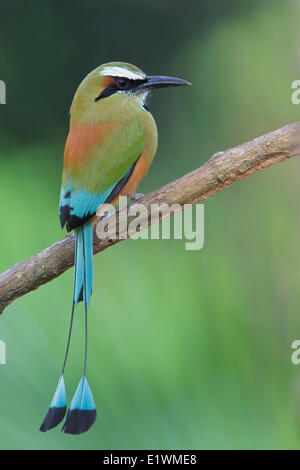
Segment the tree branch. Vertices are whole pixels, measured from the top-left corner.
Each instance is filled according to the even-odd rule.
[[[177,203],[182,208],[184,204],[194,204],[210,197],[237,181],[255,172],[300,154],[300,121],[277,130],[231,149],[213,155],[204,165],[192,172],[140,199],[138,203],[142,203],[149,209],[154,204],[166,203],[170,205]],[[48,282],[60,275],[74,264],[74,233],[50,246],[40,253],[25,261],[15,265],[0,275],[0,313],[14,300]],[[94,233],[94,253],[97,253],[128,237],[127,230],[119,231],[119,239],[99,239]],[[121,218],[127,217],[127,207],[118,212]],[[143,228],[151,224],[153,220],[146,219],[143,224]],[[128,216],[128,224],[134,217]],[[98,224],[104,223],[104,218]],[[130,210],[135,209],[132,205]]]

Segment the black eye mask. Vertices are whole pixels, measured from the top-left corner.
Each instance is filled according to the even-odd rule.
[[[107,97],[119,91],[128,91],[133,90],[143,83],[147,82],[147,78],[143,79],[133,80],[135,79],[129,79],[125,77],[117,77],[116,79],[115,77],[115,82],[106,88],[100,93],[98,97],[94,98],[96,103],[99,99]]]

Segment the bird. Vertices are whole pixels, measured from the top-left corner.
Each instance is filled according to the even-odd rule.
[[[75,230],[74,283],[70,325],[65,355],[57,386],[47,413],[40,427],[40,431],[45,432],[57,426],[66,418],[61,430],[68,434],[81,434],[89,430],[96,420],[97,412],[92,392],[87,380],[87,330],[88,312],[93,284],[93,226],[97,210],[101,205],[110,203],[116,206],[120,196],[135,192],[140,182],[146,174],[156,154],[158,137],[156,123],[147,105],[147,100],[150,90],[167,87],[192,85],[188,81],[174,77],[155,75],[146,75],[141,69],[128,63],[120,62],[109,62],[98,67],[89,73],[80,84],[75,93],[70,110],[70,126],[65,146],[62,181],[59,208],[59,214],[62,230],[65,226],[68,232]],[[85,344],[83,374],[68,409],[67,404],[64,374],[69,350],[75,307],[81,300],[84,304],[85,320]]]

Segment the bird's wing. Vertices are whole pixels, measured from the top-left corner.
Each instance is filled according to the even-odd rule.
[[[97,208],[107,200],[112,192],[126,184],[145,145],[145,133],[137,122],[127,123],[126,127],[113,121],[99,124],[76,124],[71,127],[66,143],[62,184],[60,200],[60,218],[62,227],[66,224],[67,230],[69,231],[83,224],[96,212]]]

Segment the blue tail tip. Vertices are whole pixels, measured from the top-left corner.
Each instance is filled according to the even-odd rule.
[[[53,398],[47,413],[39,429],[42,432],[46,432],[60,424],[64,417],[66,413],[67,408],[66,403],[66,393],[64,380],[63,375],[61,375],[58,382]]]
[[[67,416],[66,420],[62,428],[62,432],[69,434],[81,434],[88,431],[92,426],[97,418],[97,414],[95,405],[92,393],[88,383],[86,377],[82,377],[80,381],[71,403]]]

